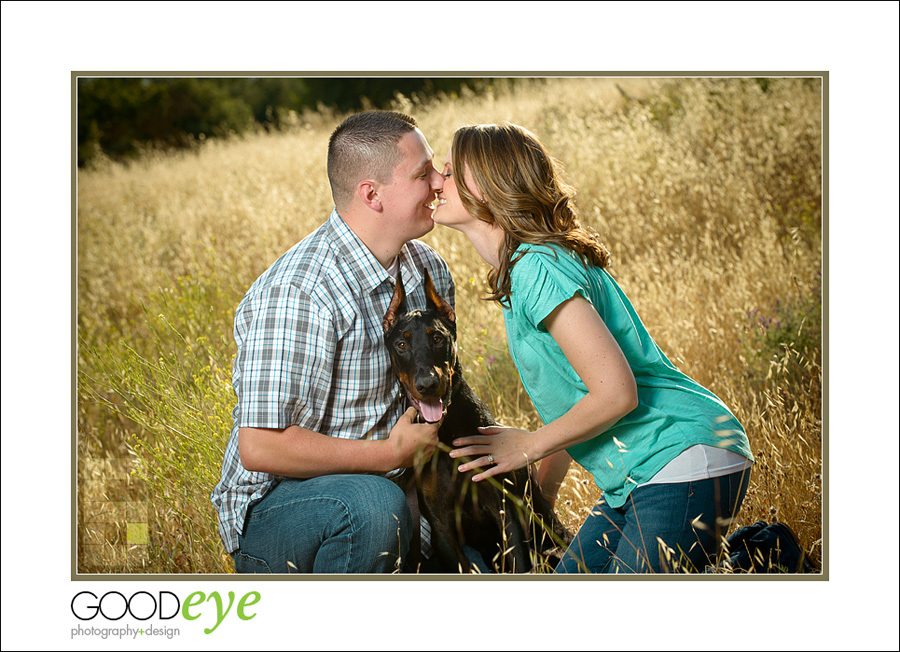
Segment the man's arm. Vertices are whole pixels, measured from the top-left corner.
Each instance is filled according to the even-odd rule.
[[[437,433],[440,424],[415,424],[415,408],[411,408],[398,419],[387,440],[367,440],[345,439],[323,435],[298,426],[290,426],[284,429],[272,429],[245,427],[239,428],[239,448],[241,463],[247,470],[289,477],[304,478],[343,473],[386,473],[398,468],[407,468],[430,459],[438,442]]]

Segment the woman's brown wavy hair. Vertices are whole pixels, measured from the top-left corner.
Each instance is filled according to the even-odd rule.
[[[506,235],[500,252],[500,267],[491,271],[487,278],[492,293],[486,298],[508,306],[511,289],[510,272],[519,258],[515,253],[520,244],[556,244],[576,252],[586,264],[604,268],[609,265],[610,255],[596,233],[580,226],[574,203],[575,191],[560,179],[560,166],[548,153],[537,137],[525,128],[509,123],[464,126],[454,133],[451,146],[454,178],[464,208],[477,219],[500,226]],[[484,200],[479,200],[466,185],[464,173],[467,169]]]

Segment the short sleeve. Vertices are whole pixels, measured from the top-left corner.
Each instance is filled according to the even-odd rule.
[[[238,389],[239,427],[280,428],[297,425],[316,431],[320,428],[316,414],[323,412],[310,407],[327,405],[337,338],[332,316],[307,294],[291,285],[267,287],[244,306],[239,320],[246,329],[235,362],[235,373],[240,376],[235,385]]]
[[[543,322],[557,307],[579,293],[590,302],[590,294],[586,287],[586,278],[577,271],[580,266],[573,266],[571,261],[564,258],[565,254],[550,249],[529,251],[514,266],[512,272],[512,301],[518,314],[539,331],[547,332]]]

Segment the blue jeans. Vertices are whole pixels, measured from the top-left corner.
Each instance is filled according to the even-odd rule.
[[[729,475],[692,482],[645,485],[635,488],[622,508],[612,508],[601,499],[593,508],[555,571],[559,573],[621,573],[701,572],[709,564],[714,563],[722,541],[739,509],[747,489],[750,473],[749,469]]]
[[[327,475],[304,480],[285,479],[250,510],[236,551],[232,553],[237,573],[390,573],[398,570],[408,550],[411,533],[411,515],[402,489],[390,480],[379,475]]]

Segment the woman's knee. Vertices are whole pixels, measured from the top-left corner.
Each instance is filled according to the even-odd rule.
[[[606,568],[622,534],[622,526],[623,522],[620,512],[610,507],[601,499],[592,509],[556,568],[555,573],[568,574],[601,572]]]

